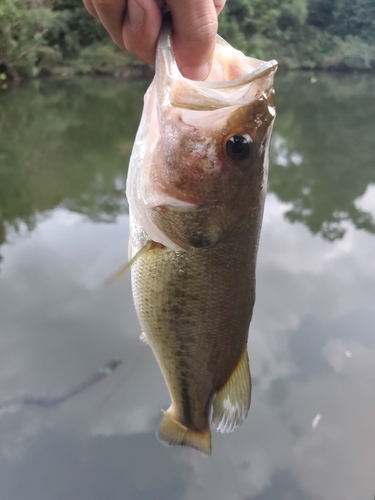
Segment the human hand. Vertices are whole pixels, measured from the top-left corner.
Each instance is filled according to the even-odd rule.
[[[161,26],[163,9],[167,9],[171,12],[173,27],[173,44],[177,64],[184,77],[196,80],[204,80],[208,75],[211,65],[215,44],[217,29],[217,17],[227,0],[83,0],[85,6],[89,13],[100,20],[114,41],[118,46],[150,64],[155,62],[156,45]]]

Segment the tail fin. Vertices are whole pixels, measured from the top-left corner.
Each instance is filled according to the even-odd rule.
[[[165,445],[174,446],[178,445],[183,446],[188,446],[202,452],[207,455],[211,455],[211,433],[209,428],[208,428],[202,432],[193,431],[181,424],[173,415],[173,411],[170,407],[167,411],[161,410],[164,414],[163,418],[157,430],[157,436]]]

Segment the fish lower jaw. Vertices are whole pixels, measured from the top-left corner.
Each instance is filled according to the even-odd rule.
[[[151,209],[156,208],[161,205],[167,206],[171,206],[174,209],[181,207],[183,209],[191,208],[192,209],[197,209],[199,205],[189,202],[188,202],[181,200],[168,196],[164,196],[158,201],[159,202],[152,205],[148,205],[146,209]]]

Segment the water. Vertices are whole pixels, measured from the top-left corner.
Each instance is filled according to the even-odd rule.
[[[162,447],[154,435],[162,414],[159,409],[169,407],[169,396],[150,349],[139,341],[140,330],[132,303],[129,276],[106,288],[101,282],[126,261],[128,228],[127,207],[123,192],[128,160],[147,83],[88,79],[69,82],[35,82],[1,92],[0,102],[0,402],[22,395],[58,396],[83,381],[116,355],[123,361],[116,371],[79,395],[51,408],[23,404],[6,406],[0,414],[0,500],[168,500],[337,500],[374,499],[375,490],[375,221],[375,81],[373,75],[317,75],[314,83],[307,72],[277,77],[278,115],[273,140],[271,173],[259,253],[257,299],[249,340],[249,351],[254,385],[251,411],[245,423],[231,435],[213,435],[213,456],[207,459],[190,449]]]

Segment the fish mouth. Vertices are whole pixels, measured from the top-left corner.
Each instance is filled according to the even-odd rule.
[[[174,55],[172,39],[172,31],[169,24],[165,24],[161,31],[157,49],[156,70],[158,77],[158,86],[166,99],[165,103],[168,103],[176,107],[198,110],[212,110],[230,106],[247,104],[257,98],[263,93],[267,94],[272,89],[274,74],[277,70],[278,64],[276,60],[264,61],[247,56],[232,47],[217,34],[216,47],[210,73],[205,81],[195,81],[185,78],[179,71]]]

